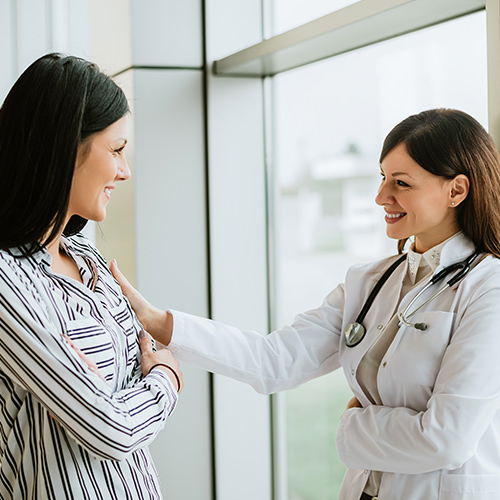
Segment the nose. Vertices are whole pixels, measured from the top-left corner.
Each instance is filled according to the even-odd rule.
[[[376,204],[380,205],[381,206],[385,205],[391,202],[392,196],[391,191],[390,193],[390,188],[387,184],[386,180],[383,179],[380,185],[376,196],[375,199]]]
[[[123,181],[128,180],[131,176],[131,172],[126,159],[124,155],[118,160],[117,169],[116,180]]]

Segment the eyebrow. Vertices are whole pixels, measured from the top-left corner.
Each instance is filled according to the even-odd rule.
[[[404,176],[411,178],[409,179],[414,179],[411,175],[406,172],[393,172],[391,176],[393,177],[397,177]],[[380,171],[385,174],[385,173],[382,168],[383,167],[380,167]]]

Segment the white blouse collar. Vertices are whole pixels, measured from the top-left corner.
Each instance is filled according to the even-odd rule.
[[[408,251],[408,273],[412,284],[415,284],[416,279],[419,268],[426,265],[431,268],[433,274],[441,262],[441,252],[447,243],[462,233],[458,232],[434,247],[421,254],[414,251],[414,243],[412,243]]]

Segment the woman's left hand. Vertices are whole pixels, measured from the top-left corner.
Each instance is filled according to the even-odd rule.
[[[348,403],[346,409],[347,410],[353,408],[362,408],[362,406],[358,399],[354,396]]]

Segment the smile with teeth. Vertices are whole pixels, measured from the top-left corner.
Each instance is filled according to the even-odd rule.
[[[109,198],[110,198],[111,190],[112,189],[106,188],[104,190],[105,195]]]
[[[385,219],[387,223],[394,223],[398,221],[406,215],[406,213],[402,212],[390,212],[392,213],[386,212]]]

